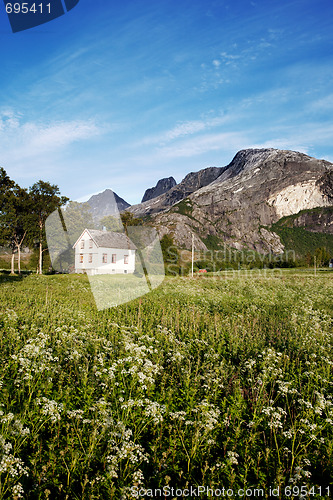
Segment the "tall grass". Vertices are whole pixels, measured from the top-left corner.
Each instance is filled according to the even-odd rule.
[[[261,275],[195,279],[181,278],[169,279],[153,293],[120,307],[97,312],[86,276],[31,276],[15,281],[3,275],[0,290],[1,303],[0,324],[0,498],[51,499],[115,499],[135,497],[136,488],[157,488],[169,485],[180,488],[203,484],[215,489],[224,486],[232,489],[261,487],[266,491],[279,486],[279,498],[286,498],[285,487],[306,486],[310,498],[328,498],[326,487],[333,487],[332,312],[333,308],[332,277],[330,273],[286,273]]]

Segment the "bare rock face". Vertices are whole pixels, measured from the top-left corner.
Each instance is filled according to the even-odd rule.
[[[132,205],[129,210],[134,213],[137,217],[148,215],[160,212],[167,209],[176,203],[182,200],[195,191],[209,184],[219,176],[224,169],[221,167],[210,167],[197,172],[188,174],[181,182],[170,189],[165,193],[152,199],[137,205]]]
[[[331,205],[333,205],[333,170],[327,170],[318,180],[316,183],[319,187],[321,191],[327,198]]]
[[[170,226],[169,218],[167,214],[160,214],[158,221],[158,232],[160,237],[162,237],[166,234],[176,235],[175,242],[179,245],[187,249],[190,249],[192,244],[192,233],[194,236],[194,245],[196,250],[207,250],[207,247],[198,235],[200,232],[200,223],[189,224],[189,220],[186,216],[179,214],[174,214],[172,221],[172,226]]]
[[[178,244],[185,246],[188,244],[188,235],[184,235],[184,230],[193,231],[204,240],[209,235],[217,237],[221,242],[236,248],[246,248],[255,250],[261,253],[282,253],[283,247],[278,235],[266,229],[284,216],[298,213],[301,210],[333,205],[333,164],[324,160],[319,160],[298,152],[273,149],[249,149],[238,152],[230,164],[220,170],[220,175],[202,187],[194,191],[179,203],[175,204],[162,214],[155,215],[154,224],[169,228]],[[183,229],[179,231],[174,223],[175,217],[179,213],[183,214]]]
[[[172,177],[168,177],[170,178],[165,178],[161,179],[157,182],[156,186],[146,190],[143,197],[141,202],[144,203],[142,202],[148,201],[161,195],[165,193],[175,186],[177,184],[174,178]]]
[[[267,201],[270,206],[274,207],[278,216],[280,217],[288,216],[297,213],[302,210],[310,209],[319,206],[329,205],[329,201],[328,197],[323,198],[323,194],[315,179],[313,179],[288,186],[280,191],[269,197]]]

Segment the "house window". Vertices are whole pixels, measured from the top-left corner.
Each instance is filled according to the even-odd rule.
[[[93,254],[91,253],[90,252],[88,262],[91,263],[92,263],[93,259]]]
[[[124,264],[128,264],[128,257],[130,256],[126,255],[124,257]]]
[[[102,263],[107,263],[107,255],[105,252],[102,257]]]
[[[80,254],[80,263],[83,263],[83,254]]]
[[[112,263],[116,263],[116,254],[112,254]]]
[[[89,241],[89,248],[93,248],[93,241],[91,238]]]
[[[84,240],[81,240],[81,249],[84,249],[85,244]]]

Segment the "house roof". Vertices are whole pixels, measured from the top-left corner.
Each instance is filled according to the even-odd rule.
[[[121,233],[115,232],[105,231],[90,229],[85,229],[85,230],[77,241],[74,246],[79,242],[84,232],[87,231],[91,237],[98,247],[106,248],[110,248],[127,249],[136,250],[137,248],[134,244],[128,237],[125,233]]]

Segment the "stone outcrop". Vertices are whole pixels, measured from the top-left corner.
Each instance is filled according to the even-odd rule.
[[[170,178],[165,178],[161,179],[157,182],[156,186],[148,189],[145,192],[141,202],[149,201],[150,200],[164,194],[172,188],[177,184],[174,178],[172,177],[168,177]]]

